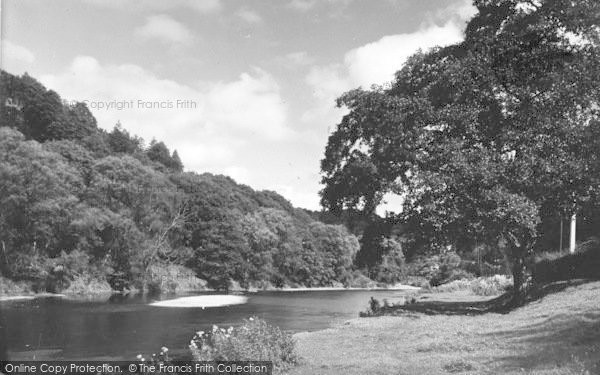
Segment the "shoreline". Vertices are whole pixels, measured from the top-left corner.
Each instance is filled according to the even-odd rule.
[[[16,295],[0,295],[0,302],[7,301],[31,300],[38,298],[67,298],[68,295],[60,293],[34,293],[36,294]]]
[[[245,293],[251,294],[265,292],[309,292],[332,291],[418,291],[422,288],[409,285],[399,284],[386,287],[374,287],[370,288],[360,287],[295,287],[273,288],[258,289],[238,290],[231,290],[228,294]],[[54,298],[77,299],[84,299],[96,297],[108,297],[114,295],[127,295],[132,293],[115,292],[106,292],[79,294],[59,293],[45,293],[23,294],[0,294],[0,302],[7,301],[29,300],[39,298]],[[178,293],[164,293],[163,296],[169,296],[184,295],[192,293],[212,293],[220,291],[213,289],[206,289],[202,290],[196,290],[182,291]]]
[[[421,288],[409,285],[400,284],[396,284],[388,287],[374,287],[370,288],[360,287],[304,287],[292,288],[292,287],[272,289],[258,290],[261,291],[267,291],[290,292],[318,291],[382,291],[391,290],[389,291],[400,290],[415,290],[413,291],[421,290]]]

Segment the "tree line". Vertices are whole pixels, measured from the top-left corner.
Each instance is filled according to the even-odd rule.
[[[225,289],[236,283],[243,287],[294,286],[327,286],[348,283],[352,277],[353,261],[359,245],[356,237],[340,225],[329,225],[314,219],[305,211],[293,207],[286,199],[273,191],[256,191],[225,176],[203,173],[185,172],[177,151],[170,151],[164,143],[154,140],[148,145],[118,124],[109,133],[98,127],[94,117],[83,103],[69,104],[28,75],[17,76],[1,71],[0,78],[0,250],[0,272],[5,278],[31,283],[38,290],[62,291],[77,280],[106,282],[115,290],[134,289],[150,290],[166,269],[189,270],[214,288]]]

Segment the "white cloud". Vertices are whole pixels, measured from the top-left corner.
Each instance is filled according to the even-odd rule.
[[[288,7],[297,11],[305,12],[311,9],[316,5],[316,1],[314,0],[293,0],[288,3]]]
[[[222,5],[220,0],[188,0],[183,2],[192,9],[196,10],[198,12],[205,13],[209,13],[221,10],[222,9]]]
[[[454,22],[449,22],[442,26],[431,25],[412,33],[385,36],[376,41],[351,50],[345,54],[342,62],[321,66],[313,66],[307,75],[305,80],[313,90],[313,95],[317,104],[303,115],[303,121],[308,122],[318,121],[322,119],[328,124],[336,124],[345,111],[334,107],[335,99],[346,91],[357,87],[370,88],[373,84],[381,85],[393,81],[395,72],[399,70],[409,57],[419,49],[426,50],[435,46],[443,46],[458,42],[463,38],[462,28]]]
[[[137,65],[102,65],[93,57],[79,56],[61,74],[41,76],[41,82],[68,100],[87,101],[100,126],[110,130],[119,119],[125,128],[131,132],[142,136],[148,141],[153,138],[162,140],[172,148],[177,148],[185,166],[189,169],[200,171],[224,172],[236,160],[240,158],[239,151],[244,145],[255,140],[283,140],[292,133],[287,126],[287,107],[283,104],[277,83],[267,72],[260,70],[241,74],[238,79],[228,82],[221,82],[195,87],[180,84],[174,81],[160,78]],[[159,104],[168,108],[157,108]],[[121,102],[121,111],[117,106]]]
[[[312,67],[306,78],[306,82],[313,88],[313,95],[318,99],[335,99],[338,95],[351,88],[352,88],[353,82],[352,78],[348,76],[343,65],[339,64],[333,64],[329,65]]]
[[[250,171],[246,168],[238,166],[232,166],[226,167],[223,171],[225,175],[229,176],[239,183],[249,185],[251,180],[251,175]]]
[[[295,68],[307,66],[312,64],[315,62],[315,58],[311,56],[305,51],[300,51],[296,52],[293,52],[277,58],[276,60],[279,64],[284,66],[288,68]]]
[[[242,132],[260,135],[273,140],[280,140],[286,138],[292,134],[290,129],[286,127],[286,120],[287,107],[281,98],[277,82],[267,73],[256,68],[254,76],[247,73],[242,73],[237,81],[226,83],[219,83],[212,86],[206,101],[210,111],[212,121],[219,126],[225,126]]]
[[[303,113],[301,120],[305,123],[317,123],[327,124],[328,127],[338,123],[340,118],[347,112],[345,108],[337,108],[334,101],[343,93],[353,88],[352,82],[347,75],[342,64],[332,64],[330,65],[313,67],[307,75],[306,82],[312,89],[313,96],[316,100],[315,105]]]
[[[6,40],[1,40],[0,63],[1,68],[15,74],[21,74],[27,70],[35,60],[35,55],[29,49]]]
[[[186,26],[166,15],[154,15],[146,18],[146,23],[142,26],[135,29],[136,36],[148,39],[154,39],[168,43],[189,44],[192,42],[193,38],[192,34]]]
[[[436,46],[444,46],[461,41],[463,38],[462,29],[453,22],[449,22],[442,26],[433,25],[413,33],[385,36],[377,41],[352,50],[345,55],[344,63],[347,68],[352,85],[360,85],[364,87],[368,87],[373,84],[383,84],[392,80],[395,72],[400,69],[406,60],[419,49],[426,50]]]
[[[477,8],[473,4],[473,0],[461,0],[458,2],[454,3],[447,7],[443,8],[436,12],[436,18],[441,19],[455,19],[456,22],[463,22],[468,20],[474,16],[477,12]]]
[[[261,15],[257,12],[253,10],[245,8],[241,8],[243,9],[239,9],[236,13],[237,16],[244,21],[249,24],[259,24],[263,22]]]
[[[306,12],[315,8],[319,4],[325,4],[333,6],[339,9],[347,6],[354,0],[323,0],[319,1],[315,0],[291,0],[287,5],[288,8],[301,12]]]
[[[86,0],[86,2],[97,6],[115,9],[120,11],[139,12],[147,11],[156,12],[162,12],[174,9],[182,8],[186,8],[202,14],[212,13],[220,11],[222,8],[222,4],[220,0],[126,0]]]
[[[320,210],[320,196],[316,193],[302,191],[290,185],[278,184],[273,187],[274,190],[281,195],[294,204],[294,206],[299,207],[305,208],[313,210]],[[318,191],[319,187],[315,185],[313,188],[315,192]]]

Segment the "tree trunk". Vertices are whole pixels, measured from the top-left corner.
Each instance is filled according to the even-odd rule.
[[[0,265],[1,265],[5,266],[0,268],[2,268],[6,267],[8,270],[9,265],[8,258],[6,253],[6,249],[5,242],[4,240],[1,241],[2,247],[2,252],[4,260],[4,262],[0,263]]]
[[[522,256],[517,256],[513,258],[512,272],[513,278],[513,297],[512,301],[515,306],[521,305],[524,301],[524,274],[525,276],[524,263]]]

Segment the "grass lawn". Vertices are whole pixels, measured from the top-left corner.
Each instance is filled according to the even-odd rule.
[[[577,285],[557,284],[552,287],[561,290],[544,296],[508,313],[481,312],[489,301],[471,303],[475,308],[469,309],[462,294],[460,302],[449,302],[447,296],[439,296],[441,302],[436,307],[445,306],[449,308],[436,308],[435,295],[428,295],[428,308],[402,312],[395,316],[355,319],[334,328],[310,333],[296,334],[301,361],[300,365],[290,370],[289,374],[449,374],[453,373],[468,374],[600,374],[600,281]]]

